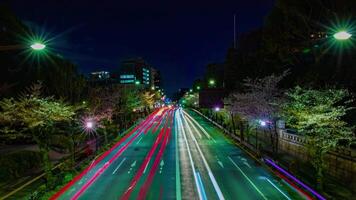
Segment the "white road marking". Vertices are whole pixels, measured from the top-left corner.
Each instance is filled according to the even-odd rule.
[[[143,137],[143,135],[138,141],[136,144],[139,144]]]
[[[117,167],[113,172],[112,174],[115,174],[116,172],[120,167],[126,159],[126,157],[124,157],[122,161],[121,161]]]

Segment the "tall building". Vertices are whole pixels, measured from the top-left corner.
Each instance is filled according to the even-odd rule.
[[[93,81],[103,81],[107,80],[111,78],[110,75],[111,74],[107,71],[98,71],[96,72],[91,72],[90,75],[90,80]]]
[[[122,84],[138,84],[142,85],[146,87],[150,87],[159,88],[160,86],[160,76],[159,71],[158,71],[150,66],[146,61],[141,58],[137,58],[135,59],[131,59],[125,60],[121,63],[119,75],[119,83]]]
[[[160,89],[162,86],[161,79],[161,75],[159,70],[155,70],[157,69],[151,67],[151,87],[154,87],[156,89]]]

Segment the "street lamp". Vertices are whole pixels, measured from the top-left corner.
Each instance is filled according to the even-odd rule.
[[[216,106],[214,109],[215,112],[219,112],[220,111],[220,107]]]
[[[209,81],[209,85],[214,86],[215,84],[215,80],[211,79]]]
[[[188,91],[193,92],[193,90],[191,89]]]
[[[138,80],[136,80],[135,83],[135,85],[140,85],[140,81]]]
[[[265,127],[267,124],[267,122],[263,120],[260,120],[259,123],[262,127]]]
[[[155,90],[155,87],[153,86],[152,85],[151,90]]]
[[[202,88],[199,86],[197,86],[196,89],[199,90]]]
[[[85,125],[87,129],[92,129],[94,127],[94,123],[90,121],[88,121],[88,123],[87,121]]]
[[[336,32],[333,36],[335,39],[340,40],[349,40],[347,39],[351,38],[352,34],[346,31],[338,31],[340,32]]]
[[[38,42],[33,43],[30,47],[34,50],[36,50],[36,51],[45,49],[46,45],[42,43]]]

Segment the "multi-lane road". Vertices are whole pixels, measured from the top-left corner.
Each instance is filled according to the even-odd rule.
[[[262,199],[305,199],[309,198],[262,166],[224,136],[221,131],[194,112],[180,109],[166,107],[158,110],[153,113],[131,131],[111,149],[93,161],[90,166],[55,195],[51,199],[175,199],[236,199],[240,200],[249,199],[257,200]]]

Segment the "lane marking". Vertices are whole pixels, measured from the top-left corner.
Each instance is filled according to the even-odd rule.
[[[188,127],[188,131],[193,139],[194,142],[202,159],[206,169],[207,169],[209,177],[219,198],[220,200],[224,200],[225,199],[217,182],[206,160],[206,159],[203,154],[201,150],[195,137],[192,132],[192,131],[188,124],[187,129]],[[183,120],[186,121],[184,117],[183,115]]]
[[[188,151],[188,155],[191,165],[194,177],[195,182],[199,197],[200,200],[203,200],[202,194],[200,189],[198,179],[196,174],[194,162],[192,158],[192,156],[190,150],[189,143],[188,145],[187,139],[184,128],[183,127],[181,120],[181,116],[179,115],[178,121],[179,127],[180,128],[182,133],[183,133],[183,137]]]
[[[149,162],[148,162],[145,167],[143,173],[145,173],[147,168],[149,164]]]
[[[121,161],[117,167],[113,172],[112,174],[116,174],[115,173],[120,167],[126,159],[126,157],[124,157],[122,161]]]
[[[132,170],[133,168],[134,167],[136,166],[136,159],[131,165],[130,170],[129,168],[128,173],[129,175]]]
[[[264,179],[266,180],[277,190],[284,196],[289,200],[291,200],[291,198],[290,198],[284,193],[272,182],[267,178]]]
[[[139,144],[143,137],[143,135],[138,141],[136,144]]]
[[[162,159],[160,163],[160,170],[159,172],[161,175],[162,171],[164,164],[164,160]]]
[[[251,180],[242,170],[232,159],[229,155],[228,157],[229,159],[233,164],[241,173],[248,181],[254,188],[263,198],[263,199],[267,200],[266,196],[263,194]]]
[[[219,159],[218,164],[223,168],[224,168],[223,164]]]

